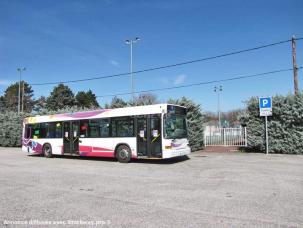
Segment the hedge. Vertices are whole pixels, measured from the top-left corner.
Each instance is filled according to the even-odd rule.
[[[19,115],[15,112],[9,111],[4,113],[0,113],[0,146],[6,146],[4,147],[12,146],[16,147],[21,145],[22,126],[23,120],[26,116],[26,114],[23,114]]]
[[[298,95],[274,96],[272,100],[273,108],[273,116],[268,117],[269,152],[272,153],[295,154],[303,154],[303,94],[301,93]],[[257,97],[252,97],[247,103],[247,108],[245,113],[241,116],[240,120],[242,124],[247,126],[248,145],[251,150],[265,152],[265,118],[259,116],[259,102]]]

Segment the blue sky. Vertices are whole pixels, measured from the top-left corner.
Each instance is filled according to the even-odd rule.
[[[288,39],[294,34],[298,37],[303,37],[303,1],[298,0],[240,1],[175,1],[171,0],[135,1],[110,0],[88,1],[67,0],[63,1],[32,1],[0,0],[0,93],[7,87],[7,85],[18,80],[17,67],[22,66],[28,68],[23,75],[25,80],[31,83],[78,79],[120,73],[129,71],[129,47],[123,40],[137,36],[142,39],[134,45],[134,71],[142,69],[192,60]],[[135,75],[135,90],[142,90],[173,86],[264,72],[292,67],[290,43],[261,50],[193,64]],[[263,78],[257,78],[221,83],[223,87],[221,109],[226,110],[244,107],[244,101],[253,96],[286,94],[293,91],[292,71]],[[184,95],[201,104],[204,110],[213,111],[217,110],[216,95],[213,91],[214,84],[195,87],[156,92],[159,100],[164,102],[169,98],[178,98]],[[130,77],[115,78],[70,84],[67,84],[75,91],[92,89],[96,95],[112,94],[130,91]],[[47,86],[33,86],[36,98],[42,95],[48,96],[54,85]],[[299,66],[303,66],[303,41],[297,41],[297,61]],[[110,101],[111,97],[97,99],[102,104]],[[303,87],[303,73],[299,70],[300,86]],[[127,100],[130,96],[122,96]]]

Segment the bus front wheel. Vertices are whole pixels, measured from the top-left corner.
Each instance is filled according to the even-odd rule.
[[[52,149],[50,144],[45,144],[43,147],[43,153],[45,157],[50,158],[52,157]]]
[[[118,146],[118,147],[116,151],[116,157],[119,162],[124,163],[128,163],[131,159],[131,151],[129,147],[125,145],[122,145]]]

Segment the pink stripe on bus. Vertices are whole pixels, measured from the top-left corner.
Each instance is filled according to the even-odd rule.
[[[85,156],[100,157],[114,157],[114,152],[80,152],[80,156]]]

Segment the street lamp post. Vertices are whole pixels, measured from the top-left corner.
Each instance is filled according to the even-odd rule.
[[[131,87],[132,101],[134,104],[134,90],[133,73],[133,44],[139,41],[140,39],[141,38],[137,37],[133,39],[129,39],[125,40],[125,43],[130,45],[130,66],[131,82]]]
[[[23,68],[17,68],[17,70],[19,73],[19,84],[18,99],[18,114],[20,114],[20,98],[21,88],[21,84],[22,72],[23,72],[27,69],[25,67]],[[22,84],[23,84],[22,89],[23,90],[22,93],[22,113],[23,111],[23,107],[24,91],[24,81]]]
[[[220,103],[220,92],[224,91],[223,90],[223,89],[222,85],[218,86],[215,86],[214,88],[214,92],[217,92],[217,101],[218,117],[218,125],[220,129],[221,126],[221,118]]]

